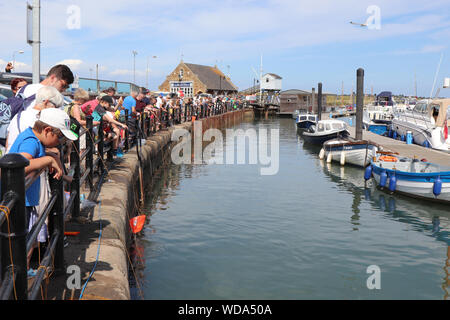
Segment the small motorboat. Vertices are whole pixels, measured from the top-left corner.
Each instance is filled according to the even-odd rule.
[[[341,165],[345,165],[346,163],[365,168],[370,162],[373,157],[375,157],[378,150],[381,150],[381,146],[373,142],[365,140],[357,140],[350,137],[346,137],[342,138],[338,138],[329,140],[325,142],[319,156],[321,160],[325,159],[329,162],[334,161],[340,162]]]
[[[306,113],[308,114],[299,114],[297,117],[296,121],[297,129],[302,130],[307,130],[309,129],[311,125],[315,125],[316,124],[318,120],[318,116],[314,114]]]
[[[349,131],[347,129],[347,123],[341,120],[330,119],[318,121],[316,125],[311,125],[308,130],[303,132],[302,136],[305,142],[313,144],[319,144],[321,145],[325,142],[332,139],[340,137],[346,137],[350,135]]]
[[[434,200],[450,204],[450,167],[446,167],[420,160],[390,155],[383,155],[371,160],[371,165],[367,167],[364,178],[368,181],[372,175],[376,183],[379,187],[389,189],[389,191],[399,193],[413,197],[423,199]]]
[[[388,130],[389,125],[390,127],[391,121],[392,120],[389,120],[379,114],[378,115],[373,113],[372,114],[366,110],[364,110],[363,115],[363,129],[375,133],[379,135],[384,135]]]

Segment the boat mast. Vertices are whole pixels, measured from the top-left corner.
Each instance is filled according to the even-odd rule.
[[[443,53],[441,53],[441,56],[435,76],[431,92],[430,93],[430,99],[432,99],[433,95],[434,88],[436,83],[437,77],[439,73],[441,64],[443,59]]]

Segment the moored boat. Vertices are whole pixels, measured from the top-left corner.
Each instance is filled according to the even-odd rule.
[[[450,99],[436,99],[434,100],[421,100],[415,105],[414,110],[396,113],[391,126],[391,132],[404,139],[410,131],[412,137],[412,142],[419,145],[449,152],[450,150],[450,138],[448,125],[450,124]]]
[[[350,135],[347,129],[347,124],[341,120],[330,119],[328,120],[322,120],[318,121],[316,125],[311,125],[309,129],[303,132],[302,136],[306,143],[317,144],[321,145],[326,141],[336,138],[341,137],[346,137]]]
[[[371,165],[366,168],[365,179],[368,180],[372,175],[378,187],[385,188],[392,192],[396,192],[416,198],[434,200],[450,204],[450,167],[445,167],[435,164],[413,159],[388,155],[383,155],[371,160]]]
[[[301,130],[308,130],[311,126],[316,124],[318,120],[318,116],[314,114],[306,113],[308,114],[300,114],[297,116],[296,123],[298,129]]]
[[[341,165],[345,165],[346,163],[361,167],[365,167],[369,164],[371,159],[376,155],[377,151],[381,149],[379,145],[373,142],[365,140],[357,140],[350,137],[345,137],[343,138],[338,138],[329,140],[325,142],[319,156],[320,159],[327,159],[327,162],[335,161],[340,162]]]

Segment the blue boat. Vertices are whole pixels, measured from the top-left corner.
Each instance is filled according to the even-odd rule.
[[[386,188],[390,191],[421,199],[433,200],[450,204],[450,167],[446,167],[435,164],[413,159],[388,155],[383,155],[371,160],[371,165],[366,168],[365,179],[368,180],[372,175],[378,187]]]

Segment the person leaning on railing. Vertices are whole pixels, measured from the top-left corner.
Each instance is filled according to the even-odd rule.
[[[90,99],[88,92],[80,88],[75,91],[74,96],[73,102],[67,107],[67,112],[70,117],[72,122],[74,122],[77,126],[86,128],[87,123],[86,120],[86,115],[80,107],[85,104]],[[80,150],[77,151],[80,153],[86,149],[86,134],[80,137]],[[94,125],[98,125],[98,122],[92,124]]]
[[[94,120],[97,121],[104,120],[103,130],[105,134],[105,141],[113,141],[113,155],[117,157],[117,152],[119,143],[120,135],[120,128],[127,130],[128,128],[125,124],[118,121],[114,120],[114,109],[112,106],[113,100],[110,96],[106,95],[101,98],[99,102],[92,115]]]
[[[45,148],[53,148],[63,144],[66,138],[73,141],[78,138],[70,129],[70,121],[69,117],[63,110],[54,108],[49,108],[41,111],[39,115],[39,119],[34,123],[33,128],[29,128],[20,133],[10,149],[9,153],[18,153],[29,160],[29,164],[25,169],[26,175],[32,172],[41,170],[48,167],[50,172],[55,179],[60,179],[63,175],[63,169],[60,164],[51,156],[47,156],[45,152]],[[34,223],[38,218],[38,213],[36,208],[40,203],[40,178],[37,178],[35,182],[26,190],[25,201],[28,227],[30,231]],[[41,230],[38,241],[43,242],[47,241],[47,235],[45,230]],[[31,269],[28,272],[29,276],[35,275],[35,271]],[[28,265],[32,254],[33,248],[28,254]]]
[[[152,122],[155,127],[155,131],[159,130],[160,118],[159,110],[156,97],[155,99],[153,96],[150,100],[149,104],[144,108],[144,112],[147,113],[150,118]]]

